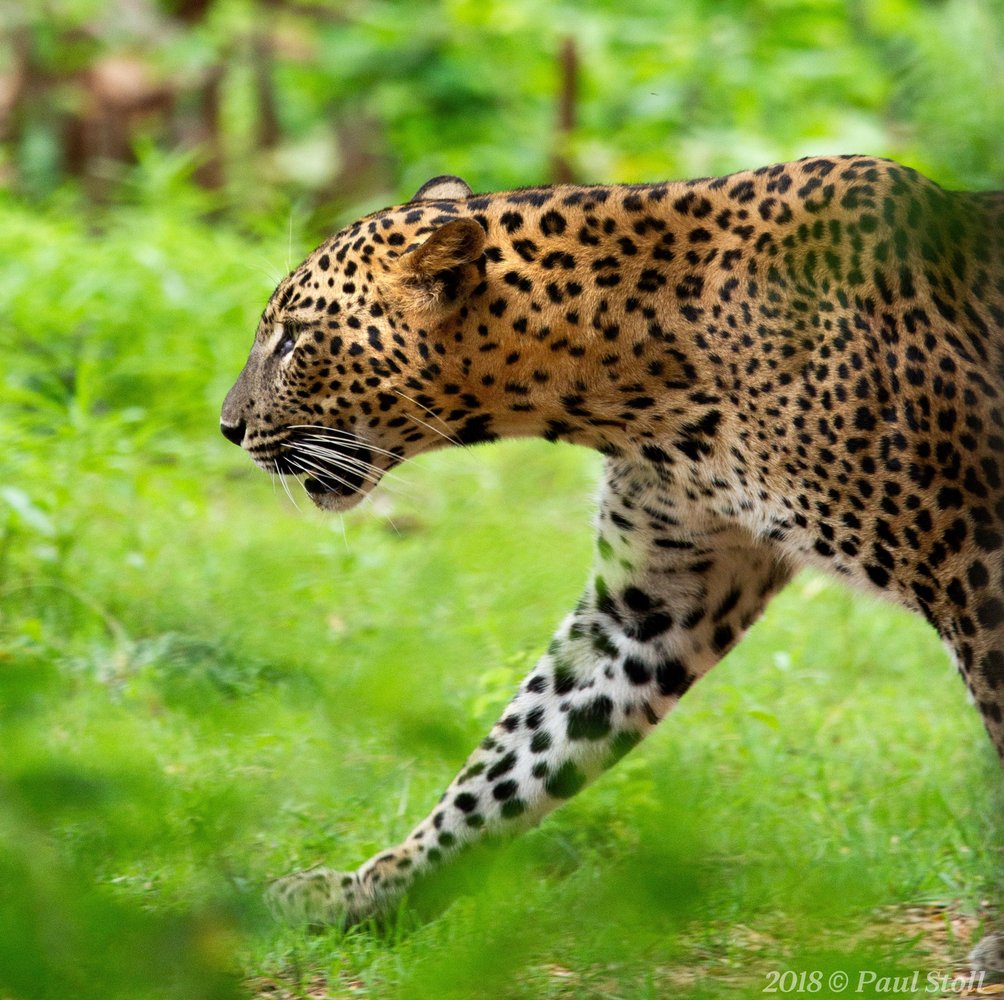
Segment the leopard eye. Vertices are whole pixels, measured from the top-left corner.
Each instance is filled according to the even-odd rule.
[[[275,355],[281,358],[289,355],[294,349],[299,333],[298,325],[288,322],[283,324],[283,335],[276,345],[274,352]]]

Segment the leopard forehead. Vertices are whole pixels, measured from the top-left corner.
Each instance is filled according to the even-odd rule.
[[[412,252],[440,227],[460,217],[459,209],[453,202],[437,200],[420,205],[411,203],[379,211],[348,226],[318,246],[299,266],[280,282],[270,299],[263,316],[262,332],[287,316],[295,316],[300,321],[315,319],[332,327],[340,323],[327,319],[344,311],[366,309],[381,292],[380,277],[388,274],[402,257]]]

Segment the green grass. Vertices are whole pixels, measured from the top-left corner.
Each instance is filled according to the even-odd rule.
[[[434,455],[405,467],[371,504],[340,518],[299,510],[215,430],[217,404],[240,364],[272,281],[261,262],[286,260],[286,240],[179,222],[167,209],[118,209],[99,233],[71,220],[71,211],[36,213],[0,204],[0,221],[23,265],[2,270],[0,451],[0,997],[248,997],[274,981],[291,990],[373,998],[759,996],[770,969],[924,969],[935,960],[890,914],[909,904],[943,902],[970,914],[1001,893],[1000,775],[981,727],[932,632],[921,622],[814,575],[797,579],[732,655],[690,693],[672,718],[617,768],[519,842],[487,853],[427,889],[388,929],[313,936],[272,925],[259,902],[267,878],[320,861],[348,868],[401,837],[422,817],[532,664],[585,582],[592,546],[589,519],[599,462],[588,453],[531,441]]]

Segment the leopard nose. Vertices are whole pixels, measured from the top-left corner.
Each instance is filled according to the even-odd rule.
[[[221,433],[230,441],[239,446],[242,444],[247,428],[246,422],[242,420],[236,424],[229,424],[221,421],[220,426]]]

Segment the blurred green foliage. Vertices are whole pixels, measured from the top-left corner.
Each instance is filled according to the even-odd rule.
[[[273,212],[282,193],[349,215],[407,193],[438,172],[460,173],[479,190],[547,181],[554,153],[565,155],[583,182],[639,181],[722,172],[817,152],[880,152],[906,161],[949,185],[993,185],[1004,170],[1004,89],[1004,3],[1000,0],[699,0],[538,4],[535,0],[362,0],[308,4],[290,0],[216,0],[159,5],[152,0],[45,0],[27,6],[6,0],[10,38],[19,38],[46,85],[24,99],[16,114],[7,156],[15,185],[37,193],[54,189],[72,166],[62,144],[73,115],[84,118],[95,99],[85,71],[111,56],[141,60],[150,87],[163,86],[172,92],[174,132],[159,117],[137,115],[134,138],[148,132],[200,154],[222,158],[223,201],[237,212]],[[578,55],[577,124],[568,136],[556,130],[560,52],[565,39],[573,40]],[[220,75],[212,130],[218,151],[204,133],[190,135],[199,86],[213,73]],[[199,8],[196,23],[178,19],[178,8]],[[86,169],[121,177],[99,161]]]
[[[0,168],[0,768],[0,996],[13,999],[274,996],[280,988],[368,997],[717,996],[760,993],[767,968],[925,968],[936,960],[880,906],[948,902],[971,914],[1001,892],[998,777],[982,729],[924,625],[811,577],[794,584],[743,645],[692,694],[661,733],[520,845],[478,860],[415,903],[438,915],[419,925],[408,911],[388,931],[308,939],[265,922],[258,903],[265,878],[318,861],[351,866],[406,832],[443,787],[575,598],[590,560],[589,500],[596,456],[530,442],[428,456],[401,471],[372,505],[337,520],[299,511],[215,431],[219,403],[240,367],[258,315],[276,281],[321,235],[358,212],[406,196],[432,174],[457,171],[481,189],[546,181],[560,153],[583,181],[636,180],[717,172],[813,152],[862,151],[897,156],[949,186],[1002,186],[1004,6],[997,0],[568,3],[486,0],[321,3],[237,0],[152,6],[77,0],[0,3],[3,78],[26,50],[44,82],[6,121]],[[86,108],[85,73],[111,54],[140,60],[155,81],[198,81],[218,66],[220,178],[205,181],[213,137],[176,134],[157,116],[137,121],[126,158],[72,162],[64,136]],[[579,62],[576,128],[557,131],[558,53],[573,38]],[[278,132],[263,145],[255,71],[266,42]],[[190,122],[195,90],[181,88],[177,115]]]

